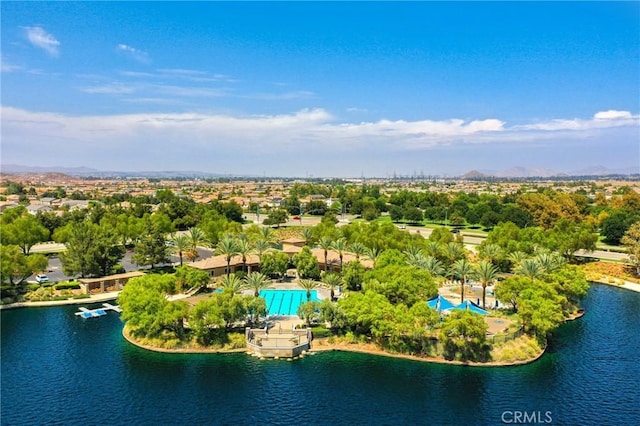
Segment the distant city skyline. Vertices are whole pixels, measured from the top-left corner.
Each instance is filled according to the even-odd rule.
[[[324,176],[457,175],[473,170],[502,170],[517,166],[566,172],[601,166],[611,169],[640,169],[640,3],[636,2],[508,2],[413,2],[179,3],[157,2],[1,2],[2,87],[1,96],[1,164],[94,168],[113,171],[183,170],[236,175]]]

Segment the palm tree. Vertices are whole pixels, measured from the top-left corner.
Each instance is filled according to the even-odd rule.
[[[424,261],[425,257],[422,249],[416,246],[410,246],[402,253],[404,254],[406,263],[412,266],[419,267]]]
[[[242,258],[243,267],[242,271],[246,272],[247,268],[246,269],[247,258],[253,251],[252,244],[245,238],[239,238],[236,243],[237,243],[237,249],[238,253]],[[245,235],[244,233],[240,235]]]
[[[365,253],[367,248],[363,244],[358,242],[355,242],[349,246],[349,250],[353,253],[355,254],[357,262],[358,261],[359,261],[361,256]]]
[[[301,235],[304,240],[305,240],[306,244],[306,245],[311,247],[313,245],[314,239],[313,233],[310,228],[305,228],[301,231]]]
[[[224,255],[226,259],[227,265],[227,276],[231,275],[230,274],[230,262],[233,257],[239,254],[237,244],[237,240],[231,235],[227,234],[221,239],[216,246],[215,254],[220,255]]]
[[[544,273],[541,265],[536,259],[528,258],[521,261],[519,265],[514,269],[514,273],[530,278],[532,282],[536,279],[541,277]]]
[[[326,272],[328,269],[328,252],[333,246],[333,241],[330,237],[324,236],[318,242],[318,246],[322,249],[324,250],[324,271]]]
[[[480,258],[485,259],[494,264],[496,263],[496,261],[502,257],[502,248],[496,244],[487,244],[480,247]]]
[[[444,267],[440,261],[436,258],[432,256],[425,256],[422,260],[418,266],[423,269],[429,272],[432,277],[443,276],[446,271]]]
[[[199,256],[197,249],[199,247],[208,247],[209,245],[205,233],[200,228],[196,227],[188,228],[188,232],[187,236],[190,243],[190,251],[188,255],[192,261],[198,258]]]
[[[445,245],[444,252],[445,258],[448,260],[450,265],[452,265],[457,261],[465,258],[465,253],[464,248],[461,243],[454,242],[450,242]]]
[[[183,264],[183,253],[187,252],[191,247],[191,245],[188,236],[184,234],[180,234],[173,236],[170,240],[172,247],[172,252],[177,253],[179,256],[180,262],[180,266],[184,265]]]
[[[441,245],[439,242],[435,241],[427,241],[425,246],[424,251],[427,256],[431,256],[437,258],[441,256]]]
[[[508,256],[509,261],[513,264],[513,269],[517,268],[523,260],[527,258],[528,256],[527,254],[521,251],[517,251],[510,253]]]
[[[261,264],[263,254],[267,252],[271,248],[271,244],[267,241],[263,239],[258,239],[254,244],[253,248],[259,259],[259,263]]]
[[[333,273],[325,273],[322,277],[322,283],[325,287],[330,289],[331,300],[333,301],[335,297],[335,289],[339,287],[343,284],[343,280],[341,276],[337,274]]]
[[[276,242],[276,238],[275,231],[270,227],[261,227],[259,232],[260,238],[270,244],[272,244]]]
[[[467,260],[463,258],[455,261],[451,268],[451,273],[460,279],[461,287],[461,304],[464,300],[464,287],[468,278],[472,275],[474,271],[473,267]]]
[[[271,281],[268,277],[263,274],[259,272],[250,272],[244,279],[245,287],[254,291],[254,296],[258,297],[260,291],[270,286],[271,285]]]
[[[347,248],[347,242],[345,238],[340,238],[336,240],[335,240],[332,245],[332,249],[336,251],[338,253],[340,261],[340,269],[342,272],[343,260],[343,256],[344,252]]]
[[[483,291],[482,300],[482,305],[484,309],[486,306],[486,289],[487,285],[495,281],[497,277],[498,273],[498,269],[494,264],[489,261],[481,261],[476,267],[476,276],[482,286]]]
[[[303,279],[299,281],[299,286],[306,291],[307,302],[309,302],[311,297],[311,291],[321,286],[321,283],[317,281],[310,279]]]
[[[368,246],[365,252],[365,256],[373,262],[374,269],[375,267],[376,262],[378,258],[381,254],[382,252],[379,248],[375,247],[372,248]]]
[[[240,293],[244,286],[244,282],[234,274],[223,277],[220,283],[222,288],[227,289],[231,291],[236,294]]]
[[[544,273],[549,274],[557,271],[563,267],[566,261],[563,257],[556,253],[541,253],[536,255],[534,259],[539,263],[541,268]]]

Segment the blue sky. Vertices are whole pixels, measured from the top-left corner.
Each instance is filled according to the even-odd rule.
[[[459,2],[357,3],[85,2],[1,2],[2,89],[2,163],[38,166],[91,167],[103,170],[192,170],[223,173],[292,176],[384,176],[414,173],[456,175],[472,170],[501,170],[515,166],[571,171],[599,165],[613,169],[630,168],[640,171],[640,3]]]

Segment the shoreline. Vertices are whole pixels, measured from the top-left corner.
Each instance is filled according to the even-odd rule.
[[[437,357],[423,357],[412,355],[386,352],[380,349],[359,348],[333,344],[325,348],[317,349],[312,347],[310,353],[335,352],[349,352],[400,359],[408,360],[427,363],[442,364],[470,367],[513,367],[525,365],[532,363],[540,359],[546,352],[546,345],[535,357],[523,360],[508,362],[481,362],[449,360]]]
[[[348,352],[359,353],[376,356],[381,356],[420,362],[475,367],[511,367],[520,366],[532,363],[541,358],[546,352],[547,344],[535,357],[527,359],[509,362],[467,362],[434,357],[422,357],[414,355],[394,353],[387,352],[381,349],[375,348],[358,346],[358,344],[338,344],[322,345],[321,343],[320,348],[312,346],[307,354],[312,355],[327,352]],[[174,349],[161,348],[140,343],[130,335],[126,326],[122,329],[122,334],[126,341],[142,349],[154,352],[163,353],[186,354],[219,354],[242,353],[249,354],[248,348],[228,349],[184,348]],[[315,341],[326,342],[325,338],[321,339],[315,339]]]
[[[173,349],[161,348],[154,346],[143,344],[139,342],[131,336],[126,325],[122,328],[122,334],[125,340],[131,344],[142,349],[154,352],[164,353],[187,354],[218,354],[241,353],[247,353],[247,348],[227,349],[216,349],[194,348],[185,348]]]
[[[592,279],[588,281],[594,282],[600,284],[607,285],[612,287],[619,288],[631,291],[640,292],[640,284],[625,280],[624,280],[623,284],[619,284],[608,282],[608,279],[613,277],[606,276],[598,279]],[[618,277],[614,279],[619,279]]]
[[[36,301],[16,302],[8,304],[0,305],[0,310],[5,310],[23,308],[46,307],[83,304],[90,304],[116,300],[120,292],[121,291],[116,292],[102,293],[85,298],[77,299],[70,299],[50,301]]]

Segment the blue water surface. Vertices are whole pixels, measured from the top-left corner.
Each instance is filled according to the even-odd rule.
[[[495,425],[511,419],[509,412],[539,413],[538,419],[562,425],[637,425],[640,414],[640,294],[595,284],[584,302],[586,316],[563,326],[553,338],[549,351],[542,359],[530,365],[510,368],[476,368],[433,364],[352,353],[322,353],[291,362],[258,360],[244,354],[214,355],[163,354],[145,351],[123,341],[118,313],[111,312],[99,318],[82,319],[74,314],[78,307],[37,308],[1,311],[1,357],[0,419],[2,425],[152,425],[289,425],[294,424],[317,425]]]

